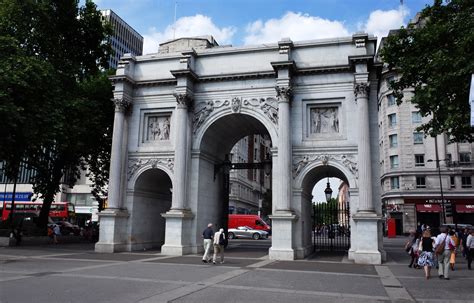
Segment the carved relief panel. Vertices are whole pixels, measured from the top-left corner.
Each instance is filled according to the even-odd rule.
[[[303,134],[304,140],[334,140],[345,139],[344,116],[342,99],[323,99],[319,100],[303,100],[305,105],[303,108]]]
[[[143,122],[142,143],[153,143],[170,140],[171,116],[167,113],[146,113],[143,117]]]
[[[310,134],[328,134],[339,133],[339,107],[317,107],[310,109]]]

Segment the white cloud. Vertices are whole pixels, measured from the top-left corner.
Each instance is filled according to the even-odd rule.
[[[380,39],[383,37],[387,36],[388,32],[393,29],[398,29],[405,24],[405,19],[409,14],[409,10],[404,6],[400,6],[398,10],[390,10],[386,11],[378,10],[371,12],[368,20],[365,24],[362,29],[366,32],[374,35]]]
[[[232,38],[236,31],[236,27],[224,27],[220,28],[214,24],[211,18],[203,15],[197,14],[198,15],[179,18],[173,25],[168,25],[164,31],[160,32],[154,27],[149,29],[148,33],[144,35],[144,54],[153,53],[157,52],[159,43],[161,43],[173,38],[198,36],[207,35],[212,35],[220,45],[227,44],[231,44]]]
[[[345,27],[343,23],[339,21],[333,21],[315,16],[311,16],[307,14],[288,12],[279,19],[273,19],[267,20],[264,24],[260,19],[248,25],[246,29],[247,35],[244,39],[244,44],[248,45],[255,44],[259,44],[278,41],[282,38],[289,37],[294,41],[338,37],[351,35]]]

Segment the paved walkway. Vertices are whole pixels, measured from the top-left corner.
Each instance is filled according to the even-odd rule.
[[[432,280],[426,281],[422,270],[407,268],[409,258],[403,250],[405,238],[387,239],[384,247],[388,250],[388,262],[380,266],[351,264],[343,254],[317,254],[308,260],[292,261],[269,261],[266,254],[271,241],[256,241],[234,240],[226,253],[225,263],[217,265],[202,263],[199,255],[179,257],[162,256],[159,251],[146,251],[129,253],[101,254],[93,252],[93,245],[87,243],[54,245],[41,245],[0,248],[0,302],[143,302],[349,302],[474,302],[474,271],[468,271],[465,261],[460,257],[455,271],[450,274],[451,281],[439,280],[434,270]]]

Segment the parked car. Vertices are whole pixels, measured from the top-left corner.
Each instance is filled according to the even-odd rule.
[[[61,235],[68,235],[72,234],[76,236],[79,236],[81,233],[81,228],[77,225],[71,223],[67,221],[57,221],[59,222],[55,222],[55,224],[59,225],[60,229]]]
[[[264,239],[268,238],[268,232],[261,230],[252,229],[251,227],[247,226],[240,226],[236,228],[232,228],[228,230],[228,237],[229,239],[240,238],[248,238],[257,240],[260,239]]]

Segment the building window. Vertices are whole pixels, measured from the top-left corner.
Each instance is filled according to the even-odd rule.
[[[421,123],[422,121],[422,117],[420,113],[421,112],[412,112],[412,123]]]
[[[415,166],[425,166],[424,154],[415,154]]]
[[[422,177],[416,177],[416,187],[419,188],[426,188],[426,180],[424,176]]]
[[[390,178],[391,184],[391,189],[399,189],[399,177],[392,177]]]
[[[396,155],[392,156],[390,156],[390,162],[391,168],[397,168],[399,167],[399,163],[398,156]]]
[[[471,176],[462,176],[462,188],[472,188],[472,180]]]
[[[391,94],[387,96],[387,104],[388,106],[392,106],[396,104],[396,102],[395,98],[393,94]]]
[[[455,178],[454,176],[450,176],[450,186],[451,188],[455,188],[456,187],[455,184]]]
[[[388,114],[389,127],[393,127],[392,128],[396,126],[397,124],[396,114],[390,114],[389,116]]]
[[[470,163],[470,153],[460,153],[459,156],[459,162],[462,163]]]
[[[447,164],[451,164],[452,162],[452,156],[449,152],[447,155],[446,153],[446,162]]]
[[[423,144],[423,133],[419,132],[415,132],[414,134],[413,132],[414,144]]]
[[[395,133],[394,135],[390,135],[389,137],[390,147],[393,148],[397,147],[398,145],[398,137]]]

